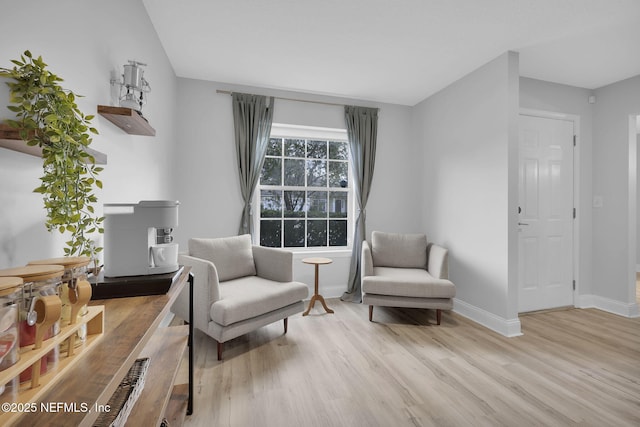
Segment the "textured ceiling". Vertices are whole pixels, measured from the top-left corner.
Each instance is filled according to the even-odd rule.
[[[289,90],[408,105],[415,104],[508,50],[520,52],[520,75],[592,89],[640,74],[640,0],[268,0],[142,0],[177,75],[182,77],[269,88]]]

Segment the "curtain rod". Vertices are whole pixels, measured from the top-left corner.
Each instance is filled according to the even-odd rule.
[[[273,98],[281,100],[310,103],[317,104],[333,106],[340,106],[344,108],[345,104],[331,103],[329,102],[315,101],[298,99],[281,97],[273,96]],[[224,94],[231,95],[232,93],[231,91],[223,90],[216,90],[216,93],[220,94]]]

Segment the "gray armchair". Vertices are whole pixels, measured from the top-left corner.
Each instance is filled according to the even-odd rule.
[[[189,239],[189,255],[182,254],[178,256],[180,264],[191,266],[194,277],[194,327],[206,333],[217,341],[218,361],[222,359],[223,343],[261,327],[279,320],[284,320],[284,332],[287,333],[288,317],[304,310],[303,300],[308,297],[308,288],[305,284],[293,281],[292,253],[285,250],[253,246],[249,235],[209,239]],[[171,310],[182,319],[188,319],[188,288],[178,297]]]
[[[448,250],[434,244],[428,244],[425,234],[398,234],[373,231],[370,243],[363,241],[361,272],[363,296],[363,303],[369,305],[369,321],[373,320],[373,306],[409,307],[435,309],[437,324],[441,324],[441,310],[452,310],[456,290],[454,285],[448,278]]]

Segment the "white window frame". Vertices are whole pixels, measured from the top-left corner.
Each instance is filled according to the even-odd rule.
[[[313,139],[344,142],[348,143],[347,133],[345,129],[329,128],[273,123],[270,136],[276,138],[301,139],[309,140]],[[347,246],[281,247],[294,252],[331,252],[345,250],[351,250],[352,246],[355,215],[353,179],[351,161],[350,157],[347,162],[348,166],[348,181],[347,202],[348,206],[347,213]],[[254,244],[260,245],[261,194],[261,190],[272,190],[313,191],[315,187],[297,187],[281,185],[279,186],[263,186],[258,182],[254,194],[252,202],[254,214],[253,217],[255,232],[253,238]],[[326,190],[331,192],[331,187]],[[284,237],[284,228],[282,231]]]

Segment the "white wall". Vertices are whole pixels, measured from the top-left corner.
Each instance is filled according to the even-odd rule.
[[[636,179],[636,272],[640,272],[640,174],[637,174]],[[636,165],[640,165],[640,116],[637,116],[637,121],[639,124],[637,127],[636,146],[637,150],[637,154]]]
[[[553,83],[527,78],[520,78],[520,106],[524,108],[559,113],[576,115],[580,117],[580,124],[578,146],[576,150],[578,156],[579,173],[578,182],[573,184],[578,194],[577,216],[579,223],[579,263],[576,280],[577,284],[577,290],[580,295],[592,295],[592,270],[593,266],[592,249],[592,197],[593,193],[592,178],[593,174],[592,165],[593,158],[592,139],[593,117],[594,105],[589,103],[589,96],[593,95],[593,91],[586,89]]]
[[[593,271],[593,291],[600,299],[601,304],[609,304],[608,310],[628,315],[638,311],[635,301],[635,274],[634,270],[635,254],[631,254],[636,234],[629,231],[635,228],[636,219],[630,217],[635,210],[629,205],[629,201],[636,198],[631,195],[630,179],[630,116],[640,114],[640,75],[632,78],[600,88],[595,91],[596,100],[594,116],[593,141],[593,195],[603,195],[603,207],[593,211],[593,258],[595,263]]]
[[[596,90],[597,103],[590,109],[581,102],[585,90],[521,78],[518,91],[517,54],[505,54],[412,108],[400,106],[175,78],[174,73],[140,0],[115,0],[110,2],[61,0],[57,1],[4,2],[0,16],[0,66],[7,66],[26,49],[43,56],[51,70],[65,79],[64,86],[86,97],[77,100],[84,113],[94,114],[97,104],[113,103],[109,77],[131,58],[148,63],[145,75],[153,88],[143,112],[157,132],[155,138],[127,135],[99,115],[93,122],[100,132],[92,147],[108,154],[108,164],[102,176],[106,188],[98,194],[100,202],[133,202],[143,199],[180,199],[180,225],[175,235],[184,250],[189,237],[235,235],[241,209],[233,139],[231,97],[214,93],[216,89],[230,89],[261,94],[380,107],[376,173],[367,211],[368,231],[426,232],[430,239],[451,249],[451,275],[458,288],[458,306],[492,318],[507,335],[517,329],[517,252],[514,248],[517,196],[517,106],[580,114],[582,129],[580,194],[581,228],[581,289],[612,303],[616,311],[631,310],[631,249],[628,226],[633,220],[629,203],[629,150],[627,121],[630,114],[640,114],[640,76]],[[0,148],[0,269],[23,264],[32,259],[62,255],[64,237],[46,233],[41,198],[31,190],[39,185],[40,159]],[[315,126],[344,127],[341,107],[277,100],[274,121]],[[350,256],[334,253],[334,264],[323,269],[323,294],[337,297],[344,289]],[[298,263],[295,269],[296,278],[312,284],[311,270]],[[590,212],[591,193],[604,197],[604,207]],[[0,84],[0,104],[8,105],[8,91]],[[0,119],[12,114],[0,106]],[[587,119],[592,111],[593,134]]]
[[[180,201],[180,226],[175,235],[184,251],[190,237],[219,237],[237,234],[242,207],[238,177],[233,128],[232,101],[229,95],[217,94],[216,90],[229,90],[289,98],[368,106],[380,108],[375,176],[367,210],[368,231],[375,229],[404,232],[417,231],[421,225],[417,190],[419,183],[415,178],[418,161],[411,138],[411,116],[409,107],[256,88],[229,85],[189,79],[178,79],[178,117],[179,148],[175,158],[177,174],[176,183]],[[344,128],[343,107],[276,99],[274,109],[274,122],[279,123],[336,128]],[[325,296],[340,296],[346,289],[350,258],[350,254],[330,253],[335,263],[321,268],[321,293]],[[304,256],[295,254],[294,279],[313,285],[313,268],[298,261]]]
[[[517,248],[517,161],[518,69],[518,55],[509,51],[417,105],[414,109],[415,138],[423,145],[422,204],[422,224],[431,240],[450,249],[450,277],[457,287],[456,310],[506,335],[516,335],[521,332],[517,315]]]
[[[101,135],[95,136],[92,147],[108,155],[108,163],[101,177],[104,182],[104,191],[98,192],[100,213],[104,202],[129,202],[144,199],[164,198],[173,199],[178,197],[172,187],[172,154],[176,140],[174,127],[175,117],[176,78],[141,1],[121,0],[105,2],[96,0],[84,1],[63,0],[54,2],[41,0],[25,2],[3,2],[0,18],[0,66],[11,67],[11,61],[28,48],[35,55],[41,55],[52,71],[64,79],[63,86],[85,96],[77,101],[84,114],[95,114],[98,104],[111,104],[110,73],[115,70],[122,74],[122,65],[132,58],[149,64],[144,74],[152,88],[148,105],[142,110],[157,132],[156,138],[128,135],[98,115],[93,123]],[[40,196],[31,192],[37,186],[42,172],[41,159],[0,148],[0,268],[23,265],[30,260],[63,255],[64,238],[48,234],[44,226],[45,214]],[[0,81],[0,118],[11,117],[11,113],[3,107],[8,104],[8,88]]]

